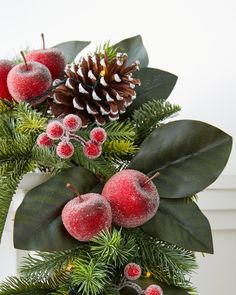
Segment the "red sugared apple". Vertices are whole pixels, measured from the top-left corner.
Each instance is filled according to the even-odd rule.
[[[7,85],[7,76],[9,72],[14,66],[14,65],[11,61],[7,60],[0,60],[0,98],[6,99],[11,101],[12,99],[12,97],[10,93],[9,92]]]
[[[7,79],[7,83],[9,91],[14,100],[18,102],[28,102],[34,98],[41,96],[36,100],[32,102],[35,104],[42,102],[46,97],[42,96],[50,87],[52,82],[51,75],[48,69],[43,65],[37,62],[31,62],[25,63],[27,62],[17,65],[11,69],[8,75]]]
[[[107,199],[111,206],[113,222],[118,225],[127,228],[131,228],[143,225],[145,223],[154,216],[158,208],[159,204],[159,196],[156,187],[152,181],[144,174],[136,170],[127,169],[119,172],[112,176],[105,185],[101,194]]]
[[[89,193],[81,195],[69,184],[66,186],[75,192],[76,192],[77,196],[65,205],[62,211],[62,221],[66,229],[72,237],[80,241],[89,241],[103,230],[111,228],[112,217],[111,208],[108,202],[104,197],[99,194],[93,193]]]
[[[49,70],[51,74],[53,80],[58,79],[56,78],[61,78],[63,75],[66,64],[65,56],[64,55],[62,51],[56,48],[45,48],[45,44],[43,35],[42,33],[43,43],[43,49],[33,50],[26,54],[26,60],[29,61],[35,61],[40,63],[46,66]]]

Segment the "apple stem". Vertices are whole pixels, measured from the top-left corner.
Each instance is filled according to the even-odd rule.
[[[21,54],[23,58],[26,68],[27,71],[29,71],[28,65],[23,51],[20,51]]]
[[[44,35],[45,34],[41,33],[41,36],[43,44],[43,50],[45,50],[46,49],[45,44],[45,40]]]
[[[160,176],[160,172],[158,170],[154,175],[147,179],[141,186],[143,187],[144,186],[152,180]]]
[[[67,183],[66,187],[76,194],[77,196],[80,200],[81,202],[82,200],[81,196],[79,192],[75,187],[75,185],[74,187],[71,183]]]

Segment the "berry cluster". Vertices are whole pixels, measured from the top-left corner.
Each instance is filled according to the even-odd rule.
[[[128,264],[127,264],[124,270],[124,279],[121,285],[120,284],[120,289],[124,288],[125,287],[130,287],[136,290],[138,294],[143,295],[163,295],[163,292],[160,286],[153,284],[147,287],[146,290],[143,290],[140,286],[133,282],[131,281],[134,281],[140,278],[142,273],[141,267],[138,264],[134,263],[130,263]]]
[[[74,140],[80,142],[83,147],[83,151],[85,156],[90,159],[96,159],[101,155],[102,151],[102,145],[105,141],[107,136],[106,132],[102,127],[97,127],[91,130],[90,135],[90,140],[86,141],[84,138],[74,133],[82,127],[82,122],[78,115],[70,114],[63,118],[62,122],[58,120],[51,121],[47,126],[46,131],[40,134],[37,139],[37,143],[39,147],[49,147],[53,146],[55,140],[60,140],[56,148],[56,152],[59,157],[63,159],[67,159],[71,157],[74,153],[74,147],[70,140]]]

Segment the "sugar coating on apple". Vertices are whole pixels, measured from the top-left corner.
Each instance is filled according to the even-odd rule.
[[[157,211],[159,204],[159,195],[156,187],[152,181],[144,174],[139,171],[130,169],[126,169],[117,173],[110,178],[103,188],[102,195],[107,199],[111,206],[113,222],[118,225],[127,228],[132,228],[140,226],[144,224],[154,216]]]
[[[68,202],[65,206],[62,211],[62,221],[66,229],[72,237],[80,241],[90,241],[103,230],[111,228],[112,218],[111,207],[106,199],[102,196],[98,194],[94,193],[88,193],[75,198]]]
[[[59,78],[61,78],[63,75],[66,64],[65,56],[64,55],[61,50],[60,50],[56,48],[47,48],[49,49],[35,50],[34,50],[26,54],[26,60],[29,61],[34,61],[38,62],[42,64],[48,68],[51,74],[52,78],[52,80]]]
[[[43,65],[37,62],[28,62],[27,65],[22,63],[12,68],[8,75],[7,79],[7,83],[9,91],[14,100],[18,102],[28,102],[32,99],[38,96],[43,96],[37,100],[37,104],[41,102],[46,98],[42,95],[50,88],[52,82],[51,75],[48,69]]]
[[[14,66],[14,65],[11,61],[7,60],[3,59],[5,60],[0,60],[0,97],[4,99],[11,100],[12,100],[12,97],[10,93],[9,92],[7,84],[7,78],[8,74],[10,71]]]

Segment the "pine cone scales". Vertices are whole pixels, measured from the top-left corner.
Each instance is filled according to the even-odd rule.
[[[69,66],[66,72],[67,78],[65,84],[59,86],[54,90],[53,101],[51,105],[51,110],[55,116],[63,116],[71,113],[75,113],[81,118],[84,127],[88,125],[88,121],[94,121],[99,125],[103,125],[108,118],[111,121],[119,119],[119,114],[124,113],[126,109],[133,101],[136,97],[136,93],[134,89],[136,85],[140,85],[139,79],[134,79],[132,75],[139,67],[138,61],[137,62],[127,67],[127,62],[128,58],[127,54],[118,53],[117,56],[110,61],[106,53],[102,59],[97,53],[92,56],[88,55],[87,59],[83,58],[80,64]]]

